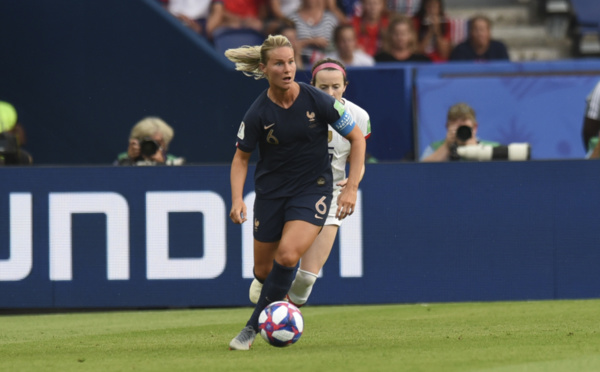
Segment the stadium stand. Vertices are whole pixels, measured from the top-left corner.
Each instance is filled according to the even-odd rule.
[[[596,56],[600,55],[600,2],[596,1],[582,0],[571,0],[570,4],[573,22],[572,32],[573,44],[573,54],[576,56]]]
[[[533,5],[532,1],[499,0],[486,2],[475,0],[455,0],[447,2],[447,12],[449,17],[453,22],[453,43],[460,41],[460,21],[463,19],[466,37],[466,20],[477,14],[484,14],[492,20],[492,34],[494,38],[503,41],[508,47],[511,61],[554,60],[569,58],[571,53],[571,41],[567,34],[566,25],[562,17],[554,17],[555,13],[548,12],[545,7],[539,9]],[[563,20],[562,24],[556,21]]]
[[[265,38],[264,35],[252,29],[238,29],[223,27],[214,31],[213,36],[213,43],[217,51],[222,54],[228,49],[238,47],[244,45],[261,45]]]

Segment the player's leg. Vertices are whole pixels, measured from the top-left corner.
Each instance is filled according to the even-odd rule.
[[[245,327],[230,343],[230,350],[248,350],[254,340],[258,327],[258,318],[263,309],[269,304],[285,297],[289,290],[294,277],[295,268],[302,255],[308,250],[324,224],[331,198],[331,194],[327,195],[302,195],[285,201],[284,216],[281,220],[286,222],[280,232],[280,240],[275,255],[272,268],[265,281],[258,301],[250,318]],[[254,234],[255,240],[262,241],[261,236],[269,236],[274,237],[272,229],[255,228]],[[257,201],[255,201],[255,227],[263,225],[261,217],[257,217],[257,210],[265,211],[265,208],[257,208]],[[272,223],[267,226],[275,225],[275,220],[269,219]],[[265,239],[265,241],[273,241],[276,239]],[[279,211],[270,215],[278,215]],[[269,235],[266,231],[272,231]]]
[[[255,323],[249,321],[244,329],[230,342],[229,346],[230,350],[249,350],[255,338],[258,331],[258,317]],[[262,242],[255,239],[254,243],[255,265],[257,257],[261,260],[265,260],[265,257],[273,257],[274,253],[279,245],[279,241],[271,242]],[[268,280],[268,276],[261,291],[257,303],[257,307],[260,302],[261,295],[264,298],[262,294],[266,288],[269,288]],[[268,301],[261,309],[261,310],[268,305],[272,301]],[[271,260],[271,266],[277,263],[273,260]],[[277,270],[269,270],[272,272]]]
[[[283,230],[282,237],[276,252],[272,269],[265,281],[260,296],[253,313],[247,325],[253,327],[256,331],[258,328],[258,318],[262,310],[270,303],[284,298],[288,292],[294,277],[296,266],[302,255],[307,251],[314,240],[317,236],[321,227],[317,226],[305,221],[297,220],[286,222]]]
[[[267,200],[256,198],[254,206],[254,267],[255,275],[262,275],[266,278],[269,273],[273,264],[274,256],[281,238],[285,215],[285,199]],[[229,344],[230,350],[249,350],[256,336],[257,330],[257,325],[252,324],[248,324]]]
[[[292,303],[298,306],[304,305],[309,297],[319,272],[327,260],[329,256],[338,231],[338,225],[327,225],[321,231],[309,249],[302,257],[299,268],[297,271],[296,276],[288,293],[289,299]]]
[[[272,268],[273,262],[278,243],[277,245],[263,244],[256,240],[254,242],[254,278],[249,289],[249,298],[251,302],[255,304],[257,303],[265,280]]]
[[[299,269],[297,270],[296,277],[288,294],[289,300],[297,306],[301,306],[306,303],[321,269],[327,260],[331,251],[337,232],[342,221],[336,218],[337,204],[337,199],[340,193],[340,189],[336,189],[333,194],[324,228],[309,249],[303,256],[301,260]]]
[[[253,280],[249,289],[249,298],[252,303],[255,304],[257,303],[260,296],[260,291],[261,293],[264,281],[264,279],[262,282],[260,281],[255,277]]]

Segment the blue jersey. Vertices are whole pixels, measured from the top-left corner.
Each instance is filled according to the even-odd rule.
[[[260,94],[245,115],[238,133],[237,147],[244,152],[251,152],[259,145],[259,159],[255,173],[255,190],[258,197],[268,199],[293,196],[303,192],[332,193],[332,173],[328,153],[328,124],[339,123],[341,118],[345,118],[343,105],[327,94],[305,83],[299,83],[300,93],[292,105],[287,110],[276,104],[267,97],[267,90]],[[352,127],[350,123],[345,127]]]

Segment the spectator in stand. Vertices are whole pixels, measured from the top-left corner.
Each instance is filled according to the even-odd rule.
[[[361,0],[336,0],[336,4],[338,8],[344,14],[347,21],[350,20],[351,21],[354,16],[362,14],[362,9]]]
[[[600,142],[598,139],[600,128],[600,80],[586,98],[586,106],[583,125],[582,128],[582,136],[584,147],[587,152],[586,158],[595,159],[600,158]]]
[[[224,0],[224,13],[222,26],[238,29],[245,28],[251,29],[263,33],[265,25],[264,22],[267,17],[267,8],[264,0]]]
[[[276,30],[283,25],[290,16],[300,8],[301,4],[301,0],[268,0],[269,24],[265,33],[270,34],[270,30]],[[346,16],[342,10],[338,8],[336,0],[325,0],[326,8],[334,14],[338,20],[338,23],[344,23],[347,21]]]
[[[356,33],[359,47],[363,49],[369,55],[374,56],[382,47],[385,31],[389,22],[389,17],[385,2],[385,0],[361,0],[362,10],[362,15],[354,17],[352,22]]]
[[[333,13],[336,17],[338,21],[338,23],[348,23],[350,18],[348,18],[345,11],[339,6],[338,5],[338,1],[336,0],[325,0],[326,2],[326,9]]]
[[[421,4],[421,0],[388,0],[387,3],[389,11],[399,14],[405,15],[411,17],[416,14],[419,9]]]
[[[25,132],[23,127],[19,121],[16,109],[11,103],[4,101],[0,101],[0,166],[11,165],[31,165],[33,162],[32,156],[25,150],[21,146],[26,142]]]
[[[302,0],[268,0],[267,13],[267,20],[264,32],[266,35],[275,34],[281,34],[280,31],[289,24],[289,16],[299,9]]]
[[[432,61],[437,62],[447,61],[451,50],[451,42],[450,23],[445,14],[443,0],[423,0],[418,11],[413,18],[414,24],[418,39],[418,52],[428,56]]]
[[[174,129],[161,119],[157,117],[146,117],[137,123],[132,129],[130,134],[127,152],[119,154],[113,165],[131,166],[152,165],[181,165],[185,162],[184,158],[177,157],[167,153],[168,147],[174,136]]]
[[[479,61],[502,60],[510,60],[506,46],[502,42],[491,38],[491,20],[487,17],[483,15],[478,15],[471,18],[468,23],[468,36],[467,40],[459,44],[453,49],[449,59],[453,61],[466,60]]]
[[[325,0],[302,0],[302,6],[288,18],[294,22],[296,26],[299,45],[302,51],[303,63],[306,65],[311,65],[322,58],[325,54],[333,49],[333,32],[338,23],[336,16],[331,11],[327,10]]]
[[[279,19],[283,19],[287,18],[299,9],[301,5],[301,0],[269,0],[269,8],[271,15],[275,18]]]
[[[412,20],[406,16],[400,15],[395,17],[391,20],[386,33],[386,38],[383,50],[375,55],[375,62],[431,62],[430,58],[422,54],[416,52],[417,43],[416,36]]]
[[[454,105],[448,109],[446,127],[447,132],[445,139],[434,142],[425,149],[421,157],[421,161],[426,162],[434,162],[457,161],[461,159],[457,151],[457,147],[462,146],[467,146],[480,144],[494,146],[499,146],[500,144],[496,142],[481,140],[477,137],[478,124],[475,113],[472,107],[465,103],[459,103]]]
[[[305,67],[302,61],[301,48],[297,45],[299,45],[297,38],[297,32],[295,24],[290,19],[285,19],[280,28],[275,33],[286,37],[292,45],[294,50],[294,54],[295,62],[297,70],[304,70]]]
[[[343,24],[338,26],[337,26],[334,32],[334,40],[336,51],[328,54],[327,57],[332,59],[341,61],[347,66],[373,66],[375,63],[374,58],[357,47],[357,43],[355,31],[353,26],[349,24]]]
[[[160,0],[164,7],[173,15],[180,20],[183,24],[199,34],[210,39],[215,28],[216,28],[223,22],[223,0]]]

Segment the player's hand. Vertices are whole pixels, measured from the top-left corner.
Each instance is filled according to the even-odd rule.
[[[341,220],[353,214],[357,197],[357,190],[349,189],[351,188],[344,187],[338,197],[338,208],[336,212],[336,218]]]
[[[229,215],[232,221],[237,224],[241,224],[247,220],[246,215],[247,217],[247,211],[245,203],[241,202],[234,202],[232,206],[232,208]]]
[[[340,188],[344,188],[346,185],[348,181],[348,180],[346,177],[345,179],[337,183],[336,185],[342,187]]]

